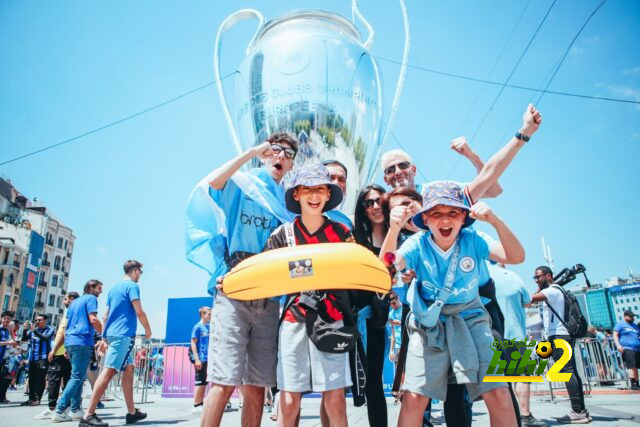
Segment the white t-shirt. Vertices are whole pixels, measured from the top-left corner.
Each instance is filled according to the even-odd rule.
[[[547,337],[559,335],[570,335],[562,322],[549,308],[547,304],[551,305],[553,309],[564,321],[564,313],[565,309],[564,294],[555,284],[541,291],[545,295],[547,302],[542,304],[543,310],[543,324]]]

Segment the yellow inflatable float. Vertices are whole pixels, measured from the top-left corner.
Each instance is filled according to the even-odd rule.
[[[354,243],[321,243],[282,248],[261,253],[244,260],[228,273],[223,282],[223,291],[231,298],[242,300],[249,300],[273,297],[310,290],[352,289],[386,293],[391,289],[391,277],[383,262],[371,252],[362,246]]]

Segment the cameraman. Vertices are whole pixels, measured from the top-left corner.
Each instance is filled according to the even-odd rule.
[[[542,316],[546,339],[552,344],[554,361],[559,360],[563,353],[562,348],[556,348],[554,339],[564,339],[573,350],[575,339],[569,335],[564,323],[565,301],[563,292],[558,285],[554,283],[553,272],[548,266],[541,266],[536,269],[533,277],[538,286],[538,293],[532,295],[532,303],[544,302]],[[583,424],[590,423],[591,419],[588,412],[585,408],[582,382],[577,372],[574,353],[567,364],[559,372],[572,374],[566,386],[570,399],[572,410],[569,414],[557,419],[558,423],[569,424]]]

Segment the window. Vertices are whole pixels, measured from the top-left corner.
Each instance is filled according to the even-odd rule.
[[[45,251],[43,255],[43,264],[47,262],[48,262],[48,256],[49,256],[47,251]]]
[[[61,237],[59,237],[58,240],[58,248],[63,248],[63,243],[64,239]]]
[[[54,265],[54,269],[56,270],[60,270],[61,266],[61,258],[60,256],[56,256],[55,258]]]
[[[36,300],[37,302],[41,302],[42,300],[42,293],[40,292],[37,293],[37,298]]]
[[[61,304],[61,298],[59,295],[57,298],[56,307],[59,308],[60,308]]]
[[[64,248],[65,250],[68,249],[68,242],[66,239],[64,242]]]
[[[3,305],[3,311],[8,310],[9,307],[10,297],[9,295],[5,295]]]
[[[55,303],[55,295],[50,295],[49,298],[49,304],[47,304],[51,307],[53,307]]]
[[[4,270],[2,269],[0,269],[0,286],[1,286],[4,276]]]
[[[4,257],[3,264],[8,264],[9,251],[7,251],[9,250],[5,251],[5,255]]]
[[[10,273],[7,279],[7,284],[8,286],[12,286],[14,278],[14,277],[13,273]]]
[[[58,276],[57,275],[53,275],[52,278],[52,287],[56,287],[57,285],[58,280]]]
[[[59,285],[62,289],[64,286],[64,278],[65,277],[61,276],[60,276]]]

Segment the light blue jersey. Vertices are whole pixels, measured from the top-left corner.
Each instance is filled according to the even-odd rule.
[[[504,316],[504,338],[508,339],[521,340],[527,339],[526,328],[526,318],[524,305],[531,302],[531,297],[522,280],[517,274],[504,268],[494,265],[490,265],[489,268],[490,273],[495,283],[496,293],[496,298]]]
[[[455,245],[446,252],[439,248],[433,240],[431,232],[419,232],[406,240],[397,252],[404,257],[407,267],[415,271],[417,278],[416,283],[420,286],[418,290],[421,297],[427,301],[435,300],[441,288],[443,288],[449,264],[449,260],[453,253]],[[470,302],[478,297],[478,288],[480,284],[480,264],[485,262],[489,257],[489,246],[474,230],[462,229],[458,239],[460,247],[459,263],[452,288],[451,295],[446,304],[462,304]]]

